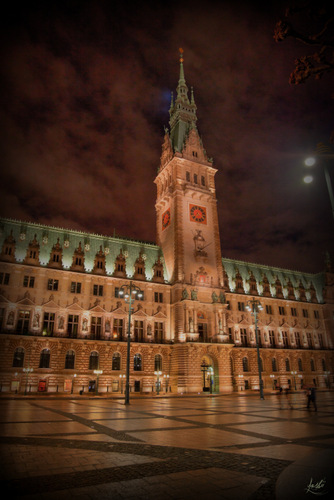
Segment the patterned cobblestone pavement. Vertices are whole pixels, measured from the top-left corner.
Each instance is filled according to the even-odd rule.
[[[307,456],[315,465],[320,452],[332,453],[334,445],[334,393],[319,393],[318,398],[318,412],[307,410],[303,394],[294,394],[293,409],[289,408],[284,396],[268,395],[263,402],[255,396],[225,395],[227,396],[187,397],[132,398],[130,406],[124,406],[123,401],[109,398],[0,398],[1,491],[8,491],[7,498],[58,499],[78,498],[83,499],[149,499],[153,498],[166,499],[210,498],[219,499],[275,499],[276,484],[281,474]],[[309,472],[304,466],[300,475],[306,474],[305,480],[301,477],[301,499],[306,492]],[[321,474],[323,470],[317,470],[312,475]]]

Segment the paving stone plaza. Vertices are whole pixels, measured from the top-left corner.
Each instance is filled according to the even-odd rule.
[[[101,397],[62,398],[50,397],[21,397],[0,399],[1,457],[1,492],[6,491],[5,498],[48,499],[163,499],[285,499],[314,498],[314,494],[322,499],[333,498],[334,430],[334,393],[324,392],[318,394],[318,411],[306,408],[306,395],[301,392],[292,395],[291,408],[285,395],[267,394],[262,402],[257,395],[191,396],[144,398],[133,396],[128,407],[123,400]]]

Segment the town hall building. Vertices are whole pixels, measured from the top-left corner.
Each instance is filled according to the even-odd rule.
[[[217,170],[205,150],[197,128],[196,106],[193,93],[186,85],[181,52],[179,80],[175,97],[171,101],[169,127],[165,132],[159,169],[156,178],[156,244],[113,236],[106,236],[8,219],[0,219],[0,367],[2,392],[97,393],[120,395],[124,392],[127,366],[131,392],[145,394],[169,392],[177,394],[211,392],[215,394],[234,391],[259,390],[261,380],[265,391],[280,387],[290,387],[294,390],[311,384],[324,389],[333,385],[334,348],[334,273],[328,256],[323,273],[313,274],[254,264],[222,257],[215,185]],[[142,293],[134,295],[130,309],[122,291],[129,286]]]

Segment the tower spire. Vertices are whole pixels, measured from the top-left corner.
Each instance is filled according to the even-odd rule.
[[[176,98],[174,102],[172,98],[170,109],[170,119],[169,123],[170,127],[170,136],[172,145],[174,152],[181,152],[183,148],[187,135],[190,129],[196,128],[196,123],[197,119],[196,114],[196,106],[193,95],[193,91],[191,91],[191,101],[189,101],[188,94],[188,89],[185,78],[183,65],[184,59],[184,51],[180,47],[179,52],[180,70]]]

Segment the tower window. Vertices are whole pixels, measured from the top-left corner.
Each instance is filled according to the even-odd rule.
[[[186,171],[186,181],[189,182],[190,182],[190,172],[188,171]]]
[[[205,186],[205,177],[203,176],[201,176],[201,185],[204,186]]]
[[[194,174],[194,183],[197,184],[198,182],[198,178],[197,174]]]

